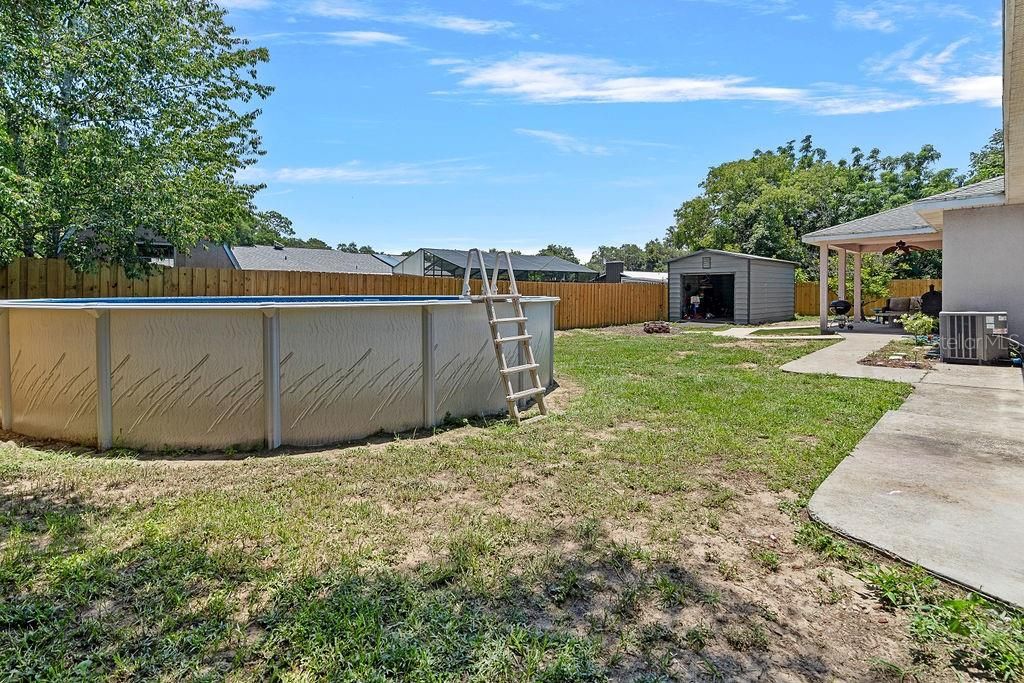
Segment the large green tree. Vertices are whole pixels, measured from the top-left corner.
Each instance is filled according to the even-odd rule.
[[[17,255],[60,256],[81,268],[100,258],[137,270],[141,264],[136,244],[139,237],[162,237],[185,251],[200,240],[230,241],[260,226],[251,198],[260,187],[236,181],[236,174],[262,154],[260,137],[254,125],[259,112],[252,103],[269,95],[271,88],[258,82],[257,67],[269,58],[266,49],[250,47],[225,24],[225,12],[211,0],[20,0],[0,5],[0,259]]]
[[[814,272],[817,256],[800,241],[806,233],[895,207],[955,187],[963,181],[952,168],[938,168],[939,152],[931,145],[897,156],[883,156],[877,148],[867,153],[854,147],[849,158],[833,160],[807,136],[798,145],[794,140],[772,151],[755,151],[752,157],[722,164],[711,168],[702,184],[702,194],[684,203],[675,212],[676,223],[668,229],[668,240],[679,248],[716,248],[799,261],[810,274]]]
[[[605,263],[609,261],[622,261],[626,270],[654,272],[666,272],[668,261],[677,256],[682,254],[683,250],[675,247],[669,240],[649,240],[643,247],[636,244],[628,243],[618,246],[601,245],[593,253],[587,265],[594,270],[603,271]]]
[[[549,244],[548,246],[538,251],[538,255],[552,256],[563,259],[572,263],[578,264],[580,263],[573,249],[567,246],[554,244]]]
[[[970,153],[970,176],[967,182],[972,183],[986,180],[1001,176],[1005,173],[1004,144],[1003,129],[997,129],[992,135],[987,143],[977,152]]]

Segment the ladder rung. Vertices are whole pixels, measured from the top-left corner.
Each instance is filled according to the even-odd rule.
[[[524,335],[519,335],[504,337],[495,338],[495,343],[518,342],[527,341],[531,339],[533,335],[526,334]]]
[[[500,371],[501,373],[507,375],[541,368],[539,364],[525,364],[523,365],[509,367]]]
[[[536,388],[536,387],[514,393],[506,397],[506,400],[511,401],[518,401],[519,399],[526,398],[545,393],[547,391],[543,388]]]
[[[500,324],[511,323],[527,322],[528,318],[524,316],[522,317],[498,318],[490,321],[492,325],[496,325]]]

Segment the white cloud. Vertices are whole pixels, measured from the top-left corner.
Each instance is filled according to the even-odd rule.
[[[735,7],[758,14],[779,14],[791,11],[795,4],[794,0],[685,0],[688,2],[695,2]]]
[[[844,86],[823,84],[819,86],[821,94],[814,95],[803,104],[804,108],[816,114],[829,116],[885,113],[909,109],[927,104],[927,100],[912,96],[903,96],[876,89],[866,89]]]
[[[559,11],[566,8],[567,2],[565,1],[553,0],[517,0],[517,4],[525,6],[528,6],[547,11]]]
[[[841,2],[837,7],[835,17],[836,23],[841,27],[890,33],[900,29],[900,22],[925,18],[964,21],[984,24],[988,22],[971,11],[958,4],[931,0],[919,0],[915,2],[901,2],[889,0],[875,0],[871,3],[852,5]]]
[[[957,54],[970,40],[962,39],[949,44],[937,52],[920,52],[925,40],[918,40],[885,57],[869,61],[867,65],[868,73],[876,77],[914,83],[933,95],[939,102],[958,103],[978,103],[988,106],[1002,106],[1002,93],[1001,62],[998,55],[977,55],[962,57]]]
[[[836,20],[839,25],[868,30],[873,30],[883,32],[894,32],[897,27],[894,17],[888,16],[878,9],[866,8],[853,8],[843,5],[837,11]]]
[[[990,76],[976,76],[954,77],[937,84],[933,89],[937,92],[947,95],[950,101],[957,103],[979,103],[993,107],[998,107],[1002,105],[1002,76],[994,75]]]
[[[552,131],[532,129],[518,128],[515,132],[544,142],[553,146],[563,153],[572,153],[591,156],[604,156],[609,154],[608,148],[600,145],[591,144],[569,135]]]
[[[489,34],[508,30],[514,26],[513,22],[492,20],[483,20],[452,15],[426,14],[419,13],[390,17],[386,19],[389,21],[418,25],[433,28],[471,34]]]
[[[406,24],[470,34],[484,35],[506,31],[514,26],[513,22],[472,18],[462,16],[419,11],[401,14],[391,14],[378,11],[368,4],[351,0],[313,0],[303,7],[307,13],[317,16],[335,19],[362,20],[385,23]]]
[[[344,32],[333,32],[325,34],[335,43],[344,45],[363,46],[369,46],[381,44],[387,44],[402,45],[407,44],[407,39],[402,36],[389,33],[373,31],[346,31]]]
[[[469,164],[466,159],[451,159],[429,162],[406,162],[378,165],[367,165],[359,160],[333,166],[311,167],[285,167],[276,169],[246,168],[237,174],[239,181],[247,183],[263,183],[272,182],[300,184],[319,183],[365,185],[424,185],[449,183],[458,178],[485,170],[482,166]]]
[[[802,100],[807,93],[798,89],[751,85],[751,79],[736,76],[714,77],[654,77],[637,75],[637,70],[620,65],[610,60],[571,55],[541,54],[533,53],[489,63],[463,63],[451,65],[450,71],[460,76],[462,86],[515,97],[537,103],[596,102],[680,102],[710,100],[758,100],[788,102]]]
[[[447,59],[433,61],[458,77],[462,92],[479,91],[538,104],[591,103],[680,103],[702,101],[749,101],[772,102],[795,107],[816,115],[845,115],[892,112],[931,104],[975,102],[995,106],[1002,94],[999,78],[991,72],[991,60],[984,62],[982,69],[974,73],[953,70],[962,40],[934,54],[915,55],[921,43],[912,44],[895,54],[877,61],[869,70],[872,75],[886,80],[910,82],[918,87],[909,90],[906,85],[894,90],[833,83],[818,83],[803,87],[781,87],[757,84],[750,78],[739,76],[650,76],[611,60],[572,55],[526,53],[489,63]],[[451,91],[436,91],[440,95],[459,94]]]
[[[331,18],[354,19],[368,18],[372,13],[364,4],[357,2],[351,2],[347,0],[313,0],[305,8],[308,13],[318,16]]]

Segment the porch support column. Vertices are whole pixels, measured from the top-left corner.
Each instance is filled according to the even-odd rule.
[[[828,323],[828,296],[829,292],[828,287],[828,271],[829,249],[828,244],[821,244],[819,248],[820,250],[819,265],[819,307],[820,329],[823,334],[827,333]]]
[[[857,322],[863,321],[862,279],[862,252],[854,252],[854,259],[853,263],[854,267],[853,279],[854,295],[854,320]]]
[[[847,277],[847,250],[841,248],[837,250],[838,265],[837,272],[837,291],[838,299],[847,300],[847,289],[846,285]]]

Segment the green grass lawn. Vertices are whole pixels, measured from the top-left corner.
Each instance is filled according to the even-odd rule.
[[[557,337],[558,416],[520,429],[501,422],[455,429],[428,439],[402,438],[386,444],[263,457],[176,458],[119,453],[106,456],[6,445],[0,462],[0,680],[414,680],[727,680],[767,671],[816,680],[867,678],[872,658],[910,662],[906,620],[896,612],[883,618],[856,579],[795,541],[801,503],[886,411],[897,407],[910,390],[904,385],[781,373],[778,366],[829,342],[753,343],[698,334],[647,337],[580,331]]]

